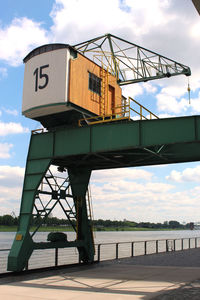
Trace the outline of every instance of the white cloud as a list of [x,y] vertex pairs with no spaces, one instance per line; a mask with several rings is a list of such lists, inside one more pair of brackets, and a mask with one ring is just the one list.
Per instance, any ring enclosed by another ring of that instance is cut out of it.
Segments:
[[190,105],[192,110],[192,114],[196,114],[200,112],[200,92],[199,92],[197,97],[196,98],[192,98],[191,96],[191,102],[190,100],[191,104]]
[[181,182],[181,173],[175,170],[172,170],[169,176],[166,176],[166,177],[167,180],[171,180],[177,182]]
[[[109,201],[113,201],[111,199],[114,201],[118,201],[127,197],[127,202],[129,198],[134,198],[139,196],[140,194],[140,198],[144,198],[148,199],[147,195],[153,193],[161,195],[169,191],[174,188],[174,186],[170,184],[157,182],[137,183],[138,182],[124,180],[124,179],[125,178],[121,177],[119,179],[113,182],[112,180],[106,182],[102,180],[103,184],[99,187],[95,187],[94,183],[92,188],[98,191],[99,193],[100,189],[102,194],[109,194]],[[100,193],[98,197],[101,197]]]
[[129,14],[124,10],[119,7],[119,0],[114,0],[110,1],[102,0],[100,5],[98,5],[98,14],[97,11],[97,6],[95,5],[93,0],[88,0],[84,1],[80,0],[72,1],[61,0],[57,0],[51,13],[51,16],[54,22],[52,29],[54,40],[58,41],[58,40],[66,42],[73,44],[79,42],[81,36],[81,40],[83,40],[104,34],[107,32],[113,31],[113,29],[119,29],[123,26],[128,26]]
[[54,24],[52,27],[52,32],[56,41],[60,40],[66,42],[74,44],[80,41],[80,36],[82,41],[84,40],[110,32],[118,35],[122,35],[126,37],[131,36],[139,37],[143,34],[148,33],[153,28],[161,24],[164,26],[175,17],[173,13],[166,13],[166,8],[168,8],[170,1],[164,1],[154,0],[150,2],[145,0],[136,0],[134,1],[126,0],[122,2],[118,0],[106,1],[108,0],[102,0],[100,5],[98,5],[98,14],[97,11],[97,6],[95,5],[93,0],[78,0],[74,1],[64,0],[56,0],[56,2],[51,13]]
[[122,91],[123,97],[124,95],[127,99],[129,97],[134,98],[138,96],[143,94],[144,90],[143,91],[142,85],[135,83],[137,84],[131,85],[129,85],[122,87]]
[[154,183],[150,182],[144,184],[133,182],[128,182],[122,179],[118,181],[106,183],[101,186],[97,186],[93,183],[91,187],[93,199],[94,213],[95,218],[112,219],[116,218],[116,219],[121,220],[125,218],[131,220],[140,221],[161,222],[168,220],[175,219],[181,221],[195,221],[199,220],[199,214],[196,212],[200,209],[199,196],[199,189],[195,191],[194,190],[182,191],[177,192],[174,185],[165,183],[155,182]]
[[176,97],[170,95],[165,93],[166,92],[162,92],[156,96],[157,100],[157,108],[159,112],[171,113],[178,114],[185,112],[186,112],[189,107],[190,107],[189,102],[189,101],[183,98],[180,101],[176,99]]
[[[124,219],[124,218],[137,221],[142,220],[151,221],[155,218],[165,220],[167,218],[156,211],[168,202],[167,198],[169,194],[173,194],[174,185],[161,182],[152,182],[153,178],[152,177],[153,173],[139,168],[127,168],[127,169],[99,171],[94,171],[91,180],[91,187],[94,210],[94,218]],[[171,210],[173,206],[171,205]]]
[[10,150],[13,146],[12,144],[4,143],[0,143],[0,159],[5,159],[10,157]]
[[4,67],[0,67],[0,81],[2,78],[6,78],[8,75],[7,69]]
[[1,167],[0,165],[0,186],[13,187],[17,187],[22,184],[24,173],[24,168],[17,166],[2,165]]
[[23,18],[14,18],[11,24],[4,28],[0,27],[0,59],[13,66],[17,66],[21,64],[23,59],[25,55],[27,55],[29,51],[38,46],[49,42],[48,36],[46,31],[42,28],[42,24],[29,19],[25,17]]
[[187,168],[185,169],[181,172],[174,170],[172,170],[169,176],[166,176],[166,179],[169,180],[176,182],[200,182],[200,166],[198,166],[194,168]]
[[143,83],[143,87],[146,92],[150,94],[152,93],[156,93],[157,91],[157,87],[154,85],[150,83]]
[[0,136],[5,136],[9,134],[16,134],[25,133],[29,132],[29,129],[24,127],[19,123],[16,123],[12,122],[6,123],[0,122]]
[[4,112],[5,112],[10,115],[17,116],[18,116],[18,111],[15,109],[9,109],[3,108]]
[[199,42],[200,34],[200,21],[191,26],[190,31],[190,33],[191,37],[192,37],[198,40]]
[[142,95],[145,91],[150,94],[152,94],[156,93],[157,89],[158,88],[154,85],[149,83],[136,83],[132,85],[122,86],[122,92],[123,96],[128,97],[126,98],[130,97],[134,99],[135,98],[140,95]]
[[124,168],[122,169],[114,169],[108,170],[94,171],[93,170],[91,179],[93,183],[104,182],[102,181],[109,180],[107,181],[114,183],[112,182],[116,181],[118,182],[120,178],[122,178],[130,181],[135,180],[144,180],[148,181],[152,179],[153,173],[147,171],[142,169],[128,168]]
[[150,182],[143,184],[132,182],[131,183],[120,179],[119,181],[107,183],[100,187],[93,184],[91,186],[94,210],[94,218],[112,219],[123,220],[124,218],[137,221],[161,222],[174,219],[180,221],[184,221],[188,222],[193,221],[200,221],[198,212],[200,208],[199,197],[199,187],[185,191],[176,191],[175,186],[170,184],[157,182]]
[[126,0],[125,2],[130,8],[130,14],[132,14],[132,18],[131,19],[136,28],[135,31],[139,34],[144,34],[148,33],[152,28],[162,25],[160,26],[166,25],[169,21],[174,19],[175,18],[175,14],[174,13],[168,14],[167,11],[168,6],[169,8],[170,1],[168,0],[161,1],[157,0],[154,0],[150,2],[145,0],[135,1],[130,0]]
[[181,87],[173,86],[164,87],[161,91],[162,94],[168,95],[174,97],[178,97],[178,98],[184,95],[186,91],[187,90],[183,88],[185,87],[181,85]]
[[158,117],[161,118],[170,118],[175,117],[175,115],[162,113],[161,114],[157,114]]
[[1,215],[8,213],[10,214],[13,210],[14,211],[18,214],[20,205],[20,200],[22,191],[22,187],[24,174],[24,168],[18,167],[19,166],[15,166],[3,165],[5,166],[0,166],[0,188],[1,192],[0,195]]
[[187,168],[181,172],[175,170],[166,177],[167,180],[171,179],[174,182],[170,183],[168,181],[164,182],[162,178],[159,179],[154,176],[154,172],[143,173],[144,169],[142,168],[137,168],[101,171],[94,171],[91,180],[91,187],[94,210],[94,217],[96,218],[124,220],[124,218],[137,221],[161,222],[174,219],[183,222],[198,221],[200,220],[198,212],[200,208],[199,195],[200,188],[198,187],[186,189],[182,190],[182,186],[176,184],[190,181],[192,183],[199,183],[200,179],[200,166],[193,168]]

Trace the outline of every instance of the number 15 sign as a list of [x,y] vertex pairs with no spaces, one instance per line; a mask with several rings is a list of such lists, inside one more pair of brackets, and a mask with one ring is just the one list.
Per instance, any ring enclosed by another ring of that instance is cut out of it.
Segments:
[[68,78],[69,62],[70,56],[69,49],[58,49],[58,50],[46,52],[41,54],[36,55],[28,60],[25,65],[24,81],[23,92],[23,98],[22,113],[29,117],[35,117],[47,114],[47,115],[55,111],[59,105],[65,105],[67,101],[68,89]]

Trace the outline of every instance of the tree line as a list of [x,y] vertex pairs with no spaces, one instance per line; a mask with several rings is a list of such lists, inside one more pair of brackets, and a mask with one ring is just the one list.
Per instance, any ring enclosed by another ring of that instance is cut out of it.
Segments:
[[[125,220],[123,221],[97,219],[99,220],[93,220],[93,226],[98,230],[102,230],[105,228],[136,228],[159,229],[193,229],[194,225],[193,221],[184,225],[175,220],[167,221],[161,223],[141,222],[137,222]],[[65,219],[60,219],[56,217],[49,217],[41,219],[41,217],[37,217],[39,218],[34,218],[33,217],[31,226],[36,226],[40,224],[44,225],[45,226],[71,226],[69,220]],[[5,214],[7,215],[0,216],[0,225],[9,226],[17,226],[19,222],[19,217],[14,217],[11,215]]]

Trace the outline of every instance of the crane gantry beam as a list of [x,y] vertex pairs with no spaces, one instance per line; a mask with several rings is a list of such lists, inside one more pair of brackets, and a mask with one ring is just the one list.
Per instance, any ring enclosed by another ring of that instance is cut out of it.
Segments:
[[200,14],[200,4],[199,0],[192,0],[193,4],[195,7],[198,13]]
[[180,75],[183,74],[187,76],[191,76],[191,71],[189,67],[181,63],[175,61],[150,50],[149,50],[111,34],[107,34],[72,46],[77,50],[84,55],[92,59],[98,64],[109,70],[113,75],[117,77],[120,86],[139,82],[145,82],[151,80]]

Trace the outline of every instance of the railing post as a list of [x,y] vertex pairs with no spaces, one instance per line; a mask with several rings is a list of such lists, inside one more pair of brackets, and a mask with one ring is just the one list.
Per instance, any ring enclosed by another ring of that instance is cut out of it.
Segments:
[[116,244],[116,259],[118,259],[118,250],[119,246],[118,248],[119,244],[117,242]]
[[144,244],[144,255],[148,254],[147,253],[147,241],[145,241]]
[[168,252],[169,251],[168,246],[168,240],[166,240],[166,252]]
[[158,240],[156,240],[156,254],[158,254]]
[[131,257],[135,256],[134,255],[134,242],[132,242],[131,245]]
[[140,106],[140,120],[142,120],[142,106]]
[[176,251],[176,240],[174,238],[174,251]]
[[99,263],[100,261],[100,250],[101,244],[98,244],[98,256],[97,259]]
[[184,239],[182,237],[181,242],[181,247],[183,251],[184,248]]
[[55,248],[55,266],[58,266],[58,248]]

